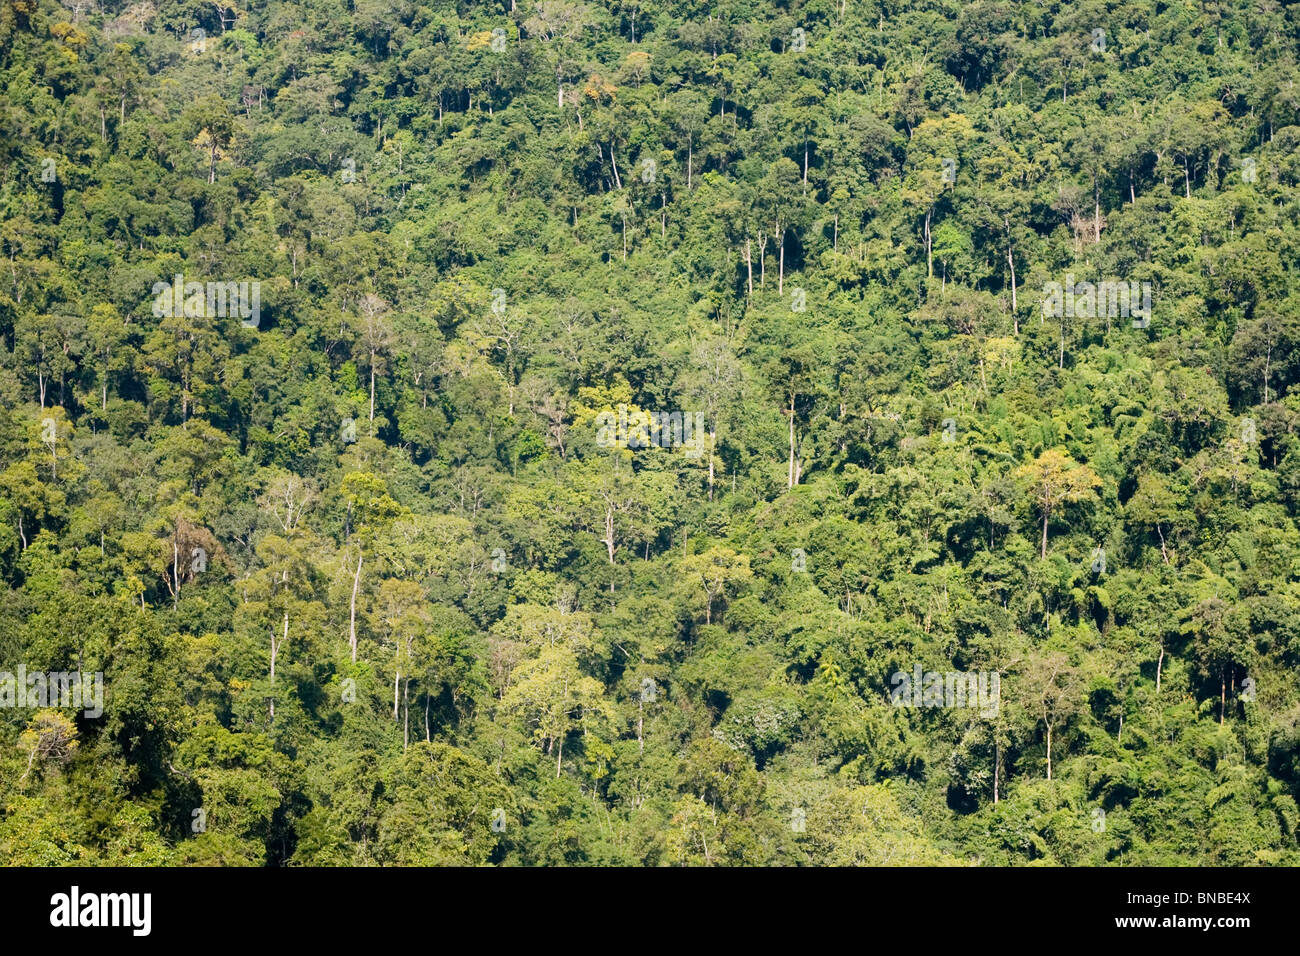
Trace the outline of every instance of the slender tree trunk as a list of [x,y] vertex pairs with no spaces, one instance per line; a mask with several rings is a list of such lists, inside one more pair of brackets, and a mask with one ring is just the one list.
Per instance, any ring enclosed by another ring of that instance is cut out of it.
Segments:
[[787,479],[787,487],[791,489],[794,485],[794,462],[795,448],[794,429],[795,407],[795,396],[792,391],[789,413],[788,439],[789,445],[788,472]]
[[1094,243],[1100,243],[1100,217],[1099,194],[1099,187],[1094,177]]
[[1012,292],[1012,302],[1013,314],[1018,308],[1017,283],[1013,252],[1013,247],[1008,231],[1008,237],[1007,258],[1010,272]]
[[349,637],[352,663],[356,661],[357,649],[356,624],[356,605],[363,560],[363,553],[358,547],[358,562],[354,578],[353,588],[351,593]]
[[784,249],[784,229],[778,233],[780,245],[779,254],[779,267],[778,294],[783,297]]
[[747,237],[746,244],[745,258],[747,269],[747,296],[752,299],[753,291],[753,274],[751,248],[751,240]]
[[1047,747],[1047,751],[1046,755],[1047,759],[1046,766],[1047,780],[1052,780],[1052,764],[1051,760],[1052,746],[1052,727],[1050,723],[1047,723],[1047,735],[1046,739]]
[[715,467],[714,457],[716,450],[716,422],[714,422],[710,432],[710,436],[711,440],[710,445],[709,468],[708,480],[709,486],[709,500],[712,501],[714,497]]
[[371,437],[373,437],[374,405],[375,405],[375,352],[371,349],[370,358],[370,378],[369,401],[369,420],[371,424]]
[[927,271],[928,277],[933,278],[933,261],[932,257],[931,224],[932,210],[927,210],[924,222],[924,237],[926,246],[927,260]]
[[993,801],[995,805],[999,802],[999,780],[1000,758],[1000,747],[995,737],[995,761],[993,787]]
[[1044,509],[1043,519],[1041,545],[1041,552],[1040,557],[1045,560],[1046,554],[1048,531],[1049,512]]
[[1163,659],[1165,655],[1165,650],[1162,642],[1160,649],[1157,668],[1157,678],[1156,689],[1157,695],[1159,695],[1161,686],[1161,678]]
[[274,687],[278,652],[283,643],[287,639],[288,615],[286,610],[283,620],[283,632],[280,642],[277,642],[272,634],[269,681],[271,686],[271,696],[269,708],[269,715],[272,721],[275,715],[275,706]]

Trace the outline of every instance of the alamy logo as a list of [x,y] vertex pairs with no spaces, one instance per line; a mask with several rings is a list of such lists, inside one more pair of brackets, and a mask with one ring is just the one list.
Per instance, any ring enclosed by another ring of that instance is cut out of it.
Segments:
[[1096,284],[1088,282],[1075,283],[1073,273],[1067,273],[1065,283],[1047,282],[1044,286],[1043,313],[1044,317],[1093,318],[1134,317],[1133,328],[1147,328],[1151,317],[1151,283],[1104,281]]
[[598,430],[596,440],[600,447],[626,447],[632,450],[651,447],[686,449],[685,454],[693,458],[701,455],[705,424],[704,412],[669,412],[634,410],[630,413],[627,405],[619,404],[617,416],[614,412],[602,412],[597,415],[595,421]]
[[175,274],[172,283],[160,282],[154,284],[151,291],[155,297],[152,309],[154,317],[224,318],[238,316],[246,327],[257,328],[260,322],[260,281],[224,282],[185,282],[183,274]]
[[1000,697],[1000,675],[996,672],[923,672],[919,663],[914,666],[912,674],[900,671],[891,675],[891,703],[899,707],[963,707],[978,708],[981,717],[997,716]]
[[17,676],[7,671],[0,672],[0,707],[7,708],[60,708],[83,709],[83,717],[96,719],[103,714],[103,673],[61,672],[27,672],[25,665],[19,664]]
[[149,936],[151,929],[151,893],[88,893],[82,896],[78,886],[73,885],[69,893],[56,893],[50,899],[51,906],[50,925],[54,927],[130,927],[136,937]]

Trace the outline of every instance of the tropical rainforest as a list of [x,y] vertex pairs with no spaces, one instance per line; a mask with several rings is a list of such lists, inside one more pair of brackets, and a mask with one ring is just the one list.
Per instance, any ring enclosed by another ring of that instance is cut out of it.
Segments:
[[[1300,4],[1273,0],[665,0],[0,0],[0,670],[103,675],[102,714],[54,695],[0,694],[0,861],[13,865],[409,866],[1296,865],[1300,857],[1300,408]],[[932,683],[899,701],[900,676],[993,675],[994,706],[971,707]],[[1105,283],[1149,291],[1149,310],[1087,291],[1062,309],[1047,290]]]

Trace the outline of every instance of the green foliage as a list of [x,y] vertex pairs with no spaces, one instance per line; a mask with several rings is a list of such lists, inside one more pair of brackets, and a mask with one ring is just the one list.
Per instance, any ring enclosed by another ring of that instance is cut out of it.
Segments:
[[[0,856],[14,865],[1294,865],[1300,861],[1300,388],[1300,111],[1296,4],[1132,5],[1111,10],[1033,3],[647,5],[550,0],[503,5],[264,4],[256,10],[164,3],[65,10],[51,0],[8,0],[0,14]],[[896,706],[897,678],[920,672],[998,675],[997,707]],[[1150,283],[1150,316],[1050,307],[1051,283]],[[28,672],[103,673],[103,714],[4,688],[21,664]],[[257,283],[257,314],[179,289],[174,283]]]

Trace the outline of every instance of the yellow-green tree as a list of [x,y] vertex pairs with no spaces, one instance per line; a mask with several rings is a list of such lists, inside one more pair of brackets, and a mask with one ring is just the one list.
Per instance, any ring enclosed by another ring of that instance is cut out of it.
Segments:
[[1033,461],[1016,468],[1015,477],[1026,485],[1040,513],[1042,525],[1041,558],[1046,558],[1049,520],[1066,503],[1080,502],[1092,496],[1102,483],[1094,471],[1086,465],[1078,463],[1058,449],[1048,449]]

